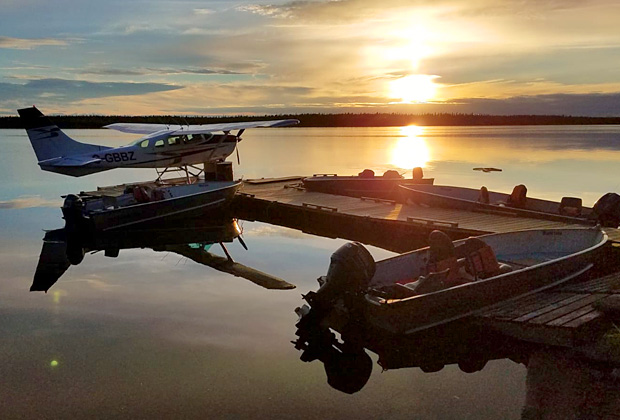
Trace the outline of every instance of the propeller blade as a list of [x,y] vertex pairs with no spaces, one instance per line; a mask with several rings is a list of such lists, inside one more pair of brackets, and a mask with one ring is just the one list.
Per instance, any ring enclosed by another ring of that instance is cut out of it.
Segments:
[[239,166],[240,164],[240,158],[238,146],[238,141],[239,137],[237,135],[236,140],[236,145],[235,147],[236,153],[238,164]]
[[241,236],[238,236],[238,239],[240,243],[244,248],[246,250],[248,250],[248,248],[245,242]]

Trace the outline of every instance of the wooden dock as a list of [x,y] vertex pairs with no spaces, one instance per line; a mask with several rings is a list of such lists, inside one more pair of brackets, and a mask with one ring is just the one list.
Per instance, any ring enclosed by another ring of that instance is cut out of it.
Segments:
[[[284,180],[250,180],[245,182],[233,205],[233,215],[245,220],[258,221],[292,228],[320,236],[355,240],[397,252],[404,252],[424,246],[431,231],[439,228],[448,234],[453,240],[490,233],[499,233],[527,229],[547,229],[582,226],[550,221],[486,212],[470,212],[405,204],[390,200],[347,197],[307,191],[301,187],[299,180],[288,178]],[[610,239],[620,241],[620,231],[616,229],[606,229]]]
[[[245,182],[233,205],[233,215],[242,219],[263,222],[296,229],[321,236],[354,240],[397,252],[405,252],[426,245],[428,234],[435,229],[440,229],[456,239],[477,235],[527,229],[547,229],[582,226],[544,220],[518,217],[502,214],[473,212],[427,207],[387,200],[347,197],[306,191],[294,177],[283,180],[251,180]],[[568,348],[591,359],[620,364],[620,332],[609,318],[594,308],[595,304],[614,295],[620,295],[620,273],[604,274],[599,273],[579,282],[529,296],[504,302],[474,317],[474,322],[492,331],[527,342]],[[608,252],[604,264],[614,266],[620,262],[620,230],[605,228],[606,232],[615,247]]]

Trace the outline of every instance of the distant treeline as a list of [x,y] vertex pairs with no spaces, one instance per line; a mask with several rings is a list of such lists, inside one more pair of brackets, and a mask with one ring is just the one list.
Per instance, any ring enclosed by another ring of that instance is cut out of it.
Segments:
[[[620,117],[589,117],[546,115],[516,115],[510,116],[467,114],[421,114],[417,115],[388,113],[344,113],[342,114],[299,114],[252,116],[232,116],[214,117],[192,116],[113,116],[92,115],[72,116],[50,116],[53,122],[62,128],[100,128],[106,125],[118,122],[137,123],[179,124],[204,124],[241,121],[249,121],[292,118],[300,120],[300,127],[376,127],[418,125],[427,126],[488,126],[511,125],[581,125],[620,124]],[[0,128],[24,128],[18,116],[0,117]]]

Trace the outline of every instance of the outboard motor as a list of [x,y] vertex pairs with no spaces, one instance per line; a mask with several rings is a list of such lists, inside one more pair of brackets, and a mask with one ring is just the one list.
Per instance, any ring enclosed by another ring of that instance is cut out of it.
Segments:
[[593,215],[600,224],[604,227],[612,227],[617,228],[620,224],[620,195],[610,192],[604,195],[597,201],[593,207]]
[[67,245],[66,252],[68,261],[72,264],[76,265],[82,262],[84,255],[84,250],[82,246],[81,231],[81,227],[83,219],[83,212],[84,204],[82,200],[79,196],[70,193],[65,199],[61,208],[65,222],[66,239]]
[[84,204],[81,198],[74,194],[70,194],[66,196],[61,209],[67,225],[68,224],[77,224],[82,218]]
[[351,242],[342,246],[331,255],[331,262],[327,274],[322,280],[322,285],[316,293],[310,293],[305,297],[314,310],[320,311],[329,309],[337,299],[347,296],[357,296],[365,291],[375,272],[375,262],[372,256],[366,248],[361,244],[357,242]]

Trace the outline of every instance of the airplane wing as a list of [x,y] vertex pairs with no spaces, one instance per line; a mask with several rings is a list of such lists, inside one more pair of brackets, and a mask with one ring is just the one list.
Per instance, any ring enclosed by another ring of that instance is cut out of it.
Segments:
[[297,286],[279,278],[225,258],[211,253],[201,248],[193,248],[187,245],[166,245],[163,249],[186,257],[198,263],[209,266],[219,271],[231,274],[235,276],[244,278],[254,283],[267,289],[278,289],[283,290],[295,288]]
[[161,131],[177,130],[182,126],[178,125],[151,124],[127,123],[115,123],[104,126],[104,128],[110,129],[126,133],[141,134],[149,134]]
[[103,127],[127,133],[142,134],[151,134],[157,132],[167,132],[171,135],[194,134],[203,134],[221,131],[228,131],[262,127],[281,127],[294,125],[299,123],[299,120],[293,119],[287,119],[283,120],[254,121],[210,124],[198,125],[183,125],[147,124],[125,123],[114,123]]

